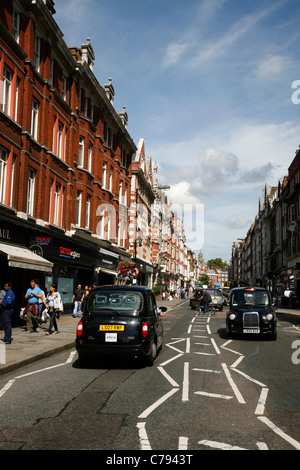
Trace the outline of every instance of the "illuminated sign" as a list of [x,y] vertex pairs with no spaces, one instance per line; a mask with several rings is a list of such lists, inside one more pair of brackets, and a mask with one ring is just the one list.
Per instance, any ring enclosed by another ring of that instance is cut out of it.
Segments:
[[69,259],[79,259],[81,255],[77,252],[68,248],[62,247],[59,248],[60,252],[60,256]]

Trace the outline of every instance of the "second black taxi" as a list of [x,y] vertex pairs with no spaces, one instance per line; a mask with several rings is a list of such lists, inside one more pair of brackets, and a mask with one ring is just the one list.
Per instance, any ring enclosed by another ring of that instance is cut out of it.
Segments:
[[76,345],[80,365],[86,365],[91,358],[127,357],[140,359],[146,365],[153,365],[156,356],[163,343],[163,327],[160,313],[167,311],[166,306],[158,309],[153,291],[149,288],[140,286],[119,286],[115,285],[97,287],[90,292],[84,304],[82,317],[77,326]]
[[270,339],[276,340],[277,336],[277,320],[275,310],[272,304],[270,293],[267,289],[256,287],[242,287],[232,289],[229,302],[229,309],[226,315],[226,327],[227,337],[230,337],[234,334],[240,334],[251,335],[255,337],[259,335],[264,335]]

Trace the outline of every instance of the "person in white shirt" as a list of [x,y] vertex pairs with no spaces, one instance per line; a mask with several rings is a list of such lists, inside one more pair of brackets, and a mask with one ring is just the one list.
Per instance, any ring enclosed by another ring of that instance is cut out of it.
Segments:
[[54,307],[54,303],[55,299],[59,298],[60,300],[60,295],[57,291],[56,293],[55,285],[50,285],[50,291],[47,296],[46,299],[46,307],[50,316],[50,320],[49,327],[46,333],[46,335],[50,335],[52,332],[52,327],[54,326],[54,330],[55,330],[53,333],[57,334],[58,333],[58,329],[56,319],[56,310],[58,310]]
[[284,292],[284,296],[285,304],[286,308],[290,308],[291,306],[291,301],[292,293],[289,288],[288,286]]

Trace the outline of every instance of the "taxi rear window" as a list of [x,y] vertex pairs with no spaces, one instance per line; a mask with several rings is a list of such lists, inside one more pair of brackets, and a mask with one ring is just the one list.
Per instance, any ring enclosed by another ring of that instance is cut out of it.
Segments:
[[106,312],[110,313],[116,310],[121,313],[136,313],[140,311],[142,307],[143,297],[139,292],[132,292],[130,293],[122,291],[102,291],[100,292],[92,292],[88,295],[87,302],[87,309],[90,313],[95,312]]

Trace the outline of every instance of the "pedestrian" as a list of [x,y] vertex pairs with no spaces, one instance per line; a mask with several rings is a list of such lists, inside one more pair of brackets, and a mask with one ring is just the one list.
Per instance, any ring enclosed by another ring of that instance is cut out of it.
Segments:
[[291,304],[291,298],[292,294],[289,288],[288,286],[284,292],[285,307],[288,309],[290,308]]
[[201,296],[200,301],[203,300],[204,302],[204,313],[207,313],[209,308],[209,305],[212,299],[209,293],[206,289],[205,290],[204,288],[202,298]]
[[[42,298],[39,299],[39,307],[38,322],[39,324],[42,323],[41,318],[42,311],[44,310],[46,303],[46,298],[45,293],[43,289],[41,289],[42,294]],[[36,281],[36,286],[39,287],[40,287],[39,281],[37,279]]]
[[38,286],[38,282],[35,280],[30,280],[30,287],[27,291],[25,295],[25,300],[28,302],[25,308],[26,314],[26,323],[28,333],[38,332],[38,326],[39,304],[39,299],[42,299],[42,291]]
[[15,300],[15,295],[12,289],[12,285],[9,281],[4,285],[4,289],[6,293],[4,297],[0,302],[0,306],[4,329],[5,334],[4,335],[4,344],[11,344],[12,340],[12,318],[14,310]]
[[58,310],[55,306],[55,301],[56,299],[60,300],[61,298],[59,292],[56,292],[55,284],[51,284],[53,285],[50,285],[50,291],[47,295],[46,300],[46,308],[48,309],[48,313],[50,316],[50,321],[48,330],[46,331],[46,335],[50,335],[52,332],[53,325],[54,327],[54,334],[58,334],[58,329],[56,320],[56,316],[58,312]]
[[73,317],[80,316],[81,314],[81,305],[84,298],[84,291],[81,287],[81,284],[78,284],[77,289],[76,288],[73,294],[72,301],[73,303],[74,301]]
[[84,289],[84,299],[86,299],[86,298],[90,292],[90,288],[87,284]]

